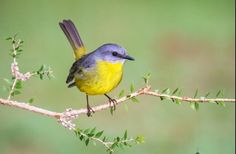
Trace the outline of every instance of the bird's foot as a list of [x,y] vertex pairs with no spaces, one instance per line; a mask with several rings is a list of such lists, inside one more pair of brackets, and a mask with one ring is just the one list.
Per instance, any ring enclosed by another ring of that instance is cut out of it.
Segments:
[[114,112],[116,110],[116,106],[117,102],[116,99],[109,98],[110,109],[111,108]]
[[87,106],[87,116],[90,117],[93,115],[90,113],[95,113],[95,111],[89,106]]

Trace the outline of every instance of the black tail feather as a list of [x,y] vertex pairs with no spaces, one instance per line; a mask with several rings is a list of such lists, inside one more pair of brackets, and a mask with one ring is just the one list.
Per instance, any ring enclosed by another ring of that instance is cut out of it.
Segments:
[[75,50],[84,46],[80,36],[74,24],[71,20],[64,20],[58,24],[60,25],[60,26],[63,31],[68,39],[73,49]]

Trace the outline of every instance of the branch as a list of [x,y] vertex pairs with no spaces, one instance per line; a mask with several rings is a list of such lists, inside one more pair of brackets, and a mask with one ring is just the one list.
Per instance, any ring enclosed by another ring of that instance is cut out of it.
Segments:
[[[130,99],[141,95],[148,95],[161,98],[162,97],[177,100],[184,102],[194,102],[207,103],[220,102],[235,103],[236,99],[220,98],[213,98],[209,99],[205,98],[197,98],[183,97],[171,95],[155,92],[151,90],[151,86],[147,86],[143,88],[142,88],[119,99],[116,99],[116,105],[117,105],[121,104]],[[54,118],[59,119],[67,117],[71,117],[73,119],[77,118],[79,115],[83,114],[87,114],[87,108],[84,108],[76,110],[68,109],[64,112],[56,112],[37,107],[24,102],[19,102],[11,100],[5,99],[0,98],[0,104],[9,106],[21,109],[40,114],[50,117]],[[97,112],[108,109],[114,106],[115,105],[108,102],[107,103],[100,105],[92,107],[92,109],[96,112]]]

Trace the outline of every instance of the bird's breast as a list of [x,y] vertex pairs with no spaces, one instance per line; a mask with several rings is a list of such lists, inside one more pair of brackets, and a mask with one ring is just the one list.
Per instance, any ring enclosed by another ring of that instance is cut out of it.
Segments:
[[85,74],[86,78],[82,80],[76,80],[76,84],[79,89],[83,92],[84,92],[90,95],[95,95],[104,94],[109,92],[113,89],[118,85],[122,78],[123,70],[123,63],[119,62],[115,63],[113,63],[106,61],[98,61],[97,60],[95,69],[90,70],[93,72],[88,72]]

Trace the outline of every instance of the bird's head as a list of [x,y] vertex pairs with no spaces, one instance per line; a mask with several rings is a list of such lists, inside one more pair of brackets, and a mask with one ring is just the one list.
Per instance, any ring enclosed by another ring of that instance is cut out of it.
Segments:
[[133,62],[134,58],[133,58],[127,54],[127,53],[126,49],[116,44],[108,43],[110,44],[105,44],[100,47],[97,49],[95,51],[97,58],[102,59],[100,60],[108,61],[114,63],[120,62],[123,63],[126,61],[124,60],[132,60]]

